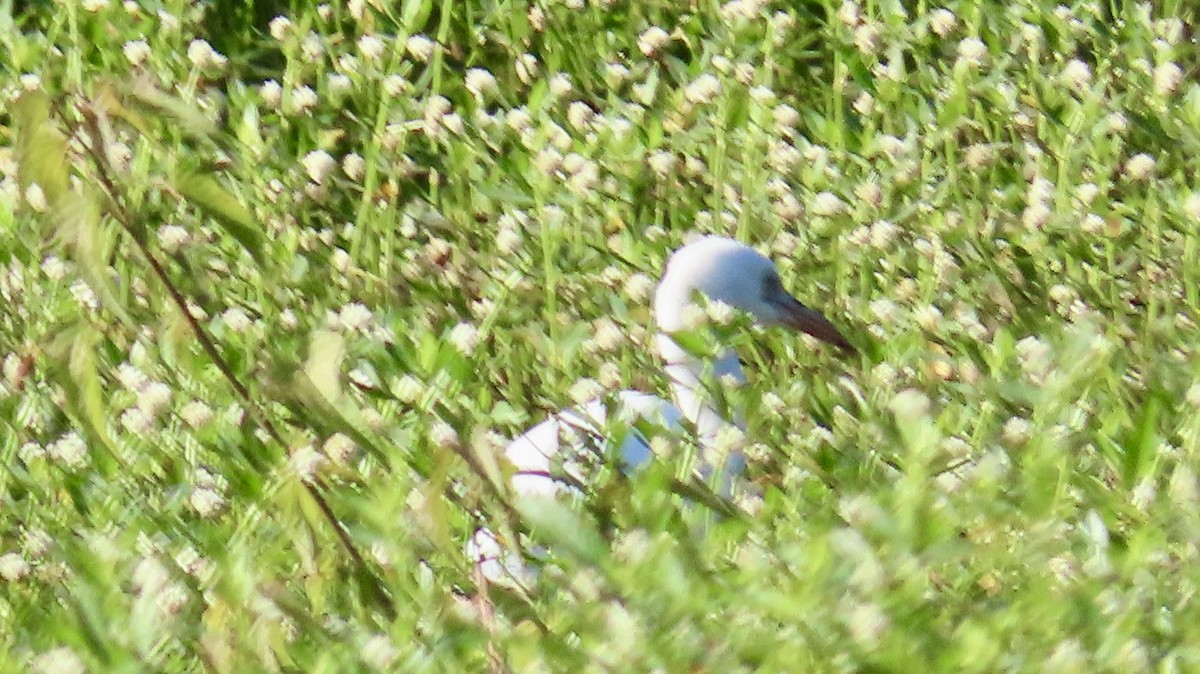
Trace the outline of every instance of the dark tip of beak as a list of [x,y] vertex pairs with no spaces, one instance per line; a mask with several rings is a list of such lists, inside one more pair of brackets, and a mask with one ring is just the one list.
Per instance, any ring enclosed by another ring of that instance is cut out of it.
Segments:
[[787,326],[805,333],[819,340],[837,347],[845,355],[854,355],[858,353],[856,348],[850,343],[824,315],[802,304],[798,301],[792,300],[787,305],[784,315],[784,322]]

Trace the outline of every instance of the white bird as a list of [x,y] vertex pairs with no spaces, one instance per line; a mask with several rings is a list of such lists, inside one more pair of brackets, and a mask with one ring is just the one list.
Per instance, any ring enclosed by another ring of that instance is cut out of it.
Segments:
[[[729,348],[711,362],[697,357],[679,345],[671,334],[686,331],[697,293],[711,302],[722,302],[750,314],[759,325],[791,327],[852,353],[853,347],[822,314],[802,304],[784,289],[774,263],[751,248],[726,237],[706,236],[673,252],[656,292],[654,306],[657,348],[664,362],[674,402],[646,393],[625,389],[606,399],[617,405],[611,411],[605,400],[593,400],[576,409],[563,410],[527,430],[508,445],[504,454],[515,469],[511,485],[519,498],[554,496],[586,484],[585,466],[596,462],[596,452],[618,456],[626,473],[655,458],[648,440],[638,429],[649,423],[669,437],[687,433],[689,426],[702,453],[698,458],[700,475],[709,476],[716,469],[722,490],[728,493],[731,480],[742,470],[745,461],[739,451],[730,452],[724,466],[714,466],[706,458],[704,449],[713,447],[719,433],[731,424],[741,428],[741,419],[725,420],[712,403],[705,381],[746,381],[737,354]],[[505,551],[488,529],[479,529],[468,545],[468,553],[488,580],[495,582],[526,581],[530,574],[514,551]],[[616,438],[606,438],[604,432],[614,420],[628,430]]]

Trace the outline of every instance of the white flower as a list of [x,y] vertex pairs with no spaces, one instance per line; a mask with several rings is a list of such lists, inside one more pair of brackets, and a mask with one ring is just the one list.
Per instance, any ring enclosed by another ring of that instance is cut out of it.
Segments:
[[717,325],[727,325],[731,323],[735,316],[735,311],[732,305],[720,300],[708,302],[706,308],[706,312],[708,319]]
[[339,432],[327,438],[323,446],[323,451],[335,464],[342,465],[348,464],[354,457],[358,449],[355,443],[347,436]]
[[420,62],[426,62],[432,57],[437,46],[434,41],[423,35],[419,34],[415,34],[408,38],[405,45],[406,51],[416,60]]
[[469,92],[478,98],[485,98],[498,90],[497,81],[491,72],[482,68],[472,68],[467,70],[465,77],[465,86]]
[[154,428],[154,424],[153,417],[145,410],[139,407],[132,407],[125,410],[120,417],[120,422],[123,427],[131,433],[137,436],[143,437],[151,433]]
[[863,116],[870,116],[873,112],[875,108],[875,98],[868,92],[864,91],[856,98],[853,104],[854,111]]
[[899,229],[893,222],[886,220],[878,220],[871,226],[870,230],[869,239],[872,246],[879,248],[887,248],[895,239],[899,233]]
[[384,43],[377,37],[373,35],[364,35],[357,40],[357,47],[360,53],[367,61],[376,62],[383,54],[385,47]]
[[587,378],[583,378],[574,383],[570,390],[569,394],[572,400],[578,404],[583,404],[598,397],[603,393],[604,389],[595,379]]
[[468,356],[473,353],[479,341],[479,336],[478,331],[473,324],[465,322],[458,323],[451,331],[448,338],[452,345],[462,354]]
[[648,299],[655,286],[655,281],[649,276],[640,272],[632,275],[626,280],[623,290],[634,301],[640,303]]
[[1076,187],[1075,194],[1076,198],[1085,206],[1090,206],[1094,201],[1100,192],[1100,188],[1093,183],[1084,183]]
[[89,461],[88,448],[82,438],[76,432],[72,431],[62,436],[47,448],[47,454],[53,459],[72,469],[77,469],[86,465]]
[[1154,71],[1153,78],[1156,93],[1162,96],[1168,96],[1174,92],[1182,79],[1183,72],[1179,65],[1173,62],[1166,62],[1157,66]]
[[226,57],[216,52],[208,42],[202,39],[194,39],[189,44],[187,52],[188,58],[196,67],[203,68],[218,68],[224,66],[227,61]]
[[520,249],[523,245],[524,241],[521,232],[514,226],[503,226],[498,233],[496,239],[497,248],[500,253],[506,255],[511,255]]
[[851,636],[858,645],[868,650],[878,647],[890,624],[886,615],[878,605],[872,602],[853,605],[846,618],[847,626]]
[[265,82],[259,87],[260,95],[267,106],[271,108],[278,108],[282,98],[283,91],[281,86],[277,81],[272,79]]
[[1134,508],[1142,512],[1146,512],[1153,503],[1157,494],[1157,486],[1154,478],[1149,475],[1140,481],[1130,493],[1130,500]]
[[36,212],[41,213],[46,211],[48,207],[48,201],[43,189],[35,182],[31,182],[26,189],[24,194],[26,203],[30,208]]
[[861,52],[866,55],[874,55],[879,49],[880,30],[876,24],[868,22],[860,25],[854,30],[854,39],[855,47]]
[[201,517],[210,518],[216,515],[221,511],[225,504],[225,499],[219,492],[210,487],[200,487],[192,490],[189,499],[189,504]]
[[572,91],[573,87],[570,76],[564,73],[556,73],[551,77],[549,87],[552,94],[557,97],[561,97],[566,95]]
[[56,256],[51,255],[44,258],[41,264],[41,269],[50,281],[55,281],[61,280],[65,275],[66,271],[66,266],[61,259]]
[[400,652],[388,636],[381,634],[376,634],[365,641],[361,648],[361,658],[368,666],[377,671],[393,671],[393,665],[400,656]]
[[1043,228],[1052,215],[1052,210],[1045,202],[1035,202],[1025,208],[1022,214],[1022,222],[1029,230],[1037,230]]
[[314,90],[305,84],[293,90],[289,101],[290,112],[303,113],[315,107],[319,100]]
[[707,320],[707,313],[703,307],[693,303],[689,303],[684,308],[681,318],[682,326],[684,330],[690,331],[698,329],[705,325]]
[[593,338],[597,348],[603,352],[613,351],[619,347],[625,339],[625,334],[619,325],[610,318],[605,317],[598,320],[595,325],[595,334]]
[[231,330],[235,332],[242,332],[251,326],[251,320],[247,313],[240,307],[235,306],[224,311],[221,316],[223,323]]
[[181,409],[179,414],[184,421],[186,423],[194,429],[198,429],[209,423],[213,419],[214,415],[212,408],[204,402],[195,400],[188,403]]
[[389,96],[398,96],[407,91],[409,86],[408,82],[403,75],[397,75],[393,74],[383,78],[383,92]]
[[[82,660],[69,647],[60,647],[40,654],[31,661],[30,668],[34,674],[84,674],[87,670]],[[107,0],[85,0],[84,4],[85,10],[90,6],[97,7],[88,11],[96,11],[100,8],[107,5]]]
[[930,305],[925,305],[914,310],[912,315],[915,322],[924,330],[928,332],[936,332],[942,319],[942,313],[937,307]]
[[859,5],[853,0],[843,0],[837,12],[838,19],[847,27],[852,28],[856,26],[861,19]]
[[987,47],[982,41],[974,37],[967,37],[960,41],[957,48],[958,55],[961,60],[969,65],[976,66],[981,65],[987,56]]
[[22,555],[18,553],[9,552],[0,557],[0,579],[10,582],[18,581],[25,577],[29,571],[29,565]]
[[604,76],[606,84],[611,87],[616,88],[628,78],[630,73],[629,69],[621,63],[609,63],[605,65]]
[[794,129],[801,119],[800,113],[796,109],[789,105],[785,104],[780,104],[773,109],[773,118],[777,127],[781,130],[789,130]]
[[[536,78],[539,72],[539,64],[536,56],[530,53],[523,53],[516,58],[514,65],[518,79],[524,84],[528,85]],[[552,79],[551,84],[551,91],[554,92],[554,82]]]
[[417,378],[407,374],[392,381],[390,387],[394,396],[400,401],[410,405],[417,403],[420,399],[424,391],[424,386]]
[[651,169],[660,179],[665,178],[673,173],[677,162],[677,158],[674,153],[662,150],[658,150],[651,153],[647,158],[647,163]]
[[310,179],[318,185],[322,184],[324,180],[337,166],[336,160],[327,152],[323,150],[315,150],[306,154],[301,163]]
[[915,389],[905,389],[896,393],[887,406],[899,420],[906,421],[928,416],[930,412],[931,402],[927,395]]
[[1122,134],[1129,130],[1129,122],[1127,116],[1119,111],[1110,113],[1106,118],[1104,125],[1108,133],[1117,134]]
[[346,75],[339,73],[331,73],[327,79],[327,84],[330,91],[335,94],[342,94],[350,90],[353,86],[352,80]]
[[1081,91],[1086,89],[1090,85],[1092,76],[1091,70],[1089,65],[1081,60],[1077,59],[1071,59],[1065,66],[1062,72],[1061,79],[1067,87],[1076,91]]
[[277,16],[268,23],[269,32],[274,39],[279,41],[283,41],[291,27],[292,23],[289,19],[283,16]]
[[170,387],[166,383],[154,381],[146,384],[138,393],[137,404],[138,408],[150,415],[155,416],[169,404],[172,394]]
[[170,254],[175,253],[190,242],[191,236],[187,229],[181,226],[172,224],[165,224],[159,227],[158,234],[159,242],[164,251]]
[[331,262],[333,267],[339,272],[344,274],[350,271],[353,267],[353,261],[350,255],[343,248],[335,248],[331,255]]
[[1145,153],[1140,153],[1130,158],[1126,163],[1124,169],[1125,174],[1130,178],[1137,181],[1144,181],[1150,179],[1154,175],[1156,168],[1156,161],[1153,156]]
[[671,38],[665,30],[657,26],[652,26],[641,33],[637,40],[637,44],[640,51],[647,57],[651,57],[662,47],[669,42]]
[[339,311],[338,318],[343,328],[347,330],[359,332],[366,330],[371,324],[373,320],[372,312],[364,304],[357,302],[352,302],[343,306]]
[[317,60],[321,57],[325,49],[325,44],[321,36],[314,32],[309,31],[300,42],[301,52],[308,60]]
[[811,210],[814,215],[823,216],[832,216],[841,212],[845,205],[839,197],[831,192],[825,191],[816,194],[811,205]]
[[351,180],[356,182],[362,178],[365,168],[365,161],[363,157],[356,153],[350,153],[343,157],[342,166],[343,173]]
[[444,421],[438,420],[431,424],[429,432],[429,436],[434,445],[441,448],[448,449],[459,446],[459,437],[454,428]]
[[289,456],[288,461],[291,471],[300,479],[305,482],[311,482],[315,477],[317,473],[327,461],[326,457],[311,446],[306,444],[293,450]]
[[684,93],[687,100],[695,104],[705,104],[710,103],[721,93],[721,84],[718,78],[711,74],[706,73],[698,77],[687,86]]
[[1027,420],[1021,417],[1013,416],[1005,424],[1003,428],[1002,433],[1004,440],[1011,445],[1021,445],[1027,442],[1031,436],[1032,432],[1032,424]]
[[567,118],[572,127],[580,131],[586,132],[590,129],[592,122],[596,115],[592,108],[582,101],[573,101],[568,108]]
[[126,58],[132,65],[137,66],[141,65],[149,56],[151,52],[150,48],[145,40],[133,40],[126,42],[123,46],[122,51]]
[[938,36],[944,38],[955,29],[957,22],[955,14],[950,10],[943,8],[939,8],[930,13],[929,20],[929,25],[932,31]]
[[1184,199],[1182,208],[1185,214],[1195,222],[1200,222],[1200,192],[1195,192],[1190,194]]
[[760,104],[768,104],[774,102],[776,98],[776,94],[770,87],[763,85],[757,85],[750,88],[749,92],[751,99]]
[[70,287],[70,291],[72,295],[81,305],[90,310],[95,310],[99,308],[99,300],[95,293],[86,282],[80,279],[73,282]]
[[969,168],[973,170],[978,170],[987,166],[993,160],[994,153],[990,145],[982,144],[972,144],[965,149],[964,154],[964,164]]

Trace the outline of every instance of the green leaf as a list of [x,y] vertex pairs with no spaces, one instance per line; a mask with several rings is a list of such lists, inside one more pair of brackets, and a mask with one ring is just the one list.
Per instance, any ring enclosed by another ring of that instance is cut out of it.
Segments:
[[175,126],[188,135],[197,138],[208,139],[216,133],[216,125],[196,105],[190,104],[183,99],[161,91],[146,79],[141,79],[132,86],[130,90],[135,99],[139,102],[173,121]]
[[603,559],[606,546],[592,523],[565,504],[555,499],[521,499],[516,505],[520,513],[535,534],[537,540],[545,540],[557,549],[569,553],[574,557],[592,564],[597,564]]
[[197,206],[217,219],[234,238],[258,260],[263,260],[263,235],[257,227],[252,213],[230,192],[223,187],[212,174],[185,174],[176,181],[175,187],[180,194]]
[[[64,195],[53,212],[56,239],[69,248],[83,278],[98,295],[104,308],[114,314],[127,326],[133,325],[133,319],[126,310],[113,284],[109,271],[108,261],[111,250],[102,225],[100,209],[97,203],[83,194],[71,194]],[[136,230],[134,236],[145,235]]]
[[338,333],[326,330],[321,330],[314,333],[310,342],[308,356],[304,368],[305,373],[321,395],[336,406],[342,395],[341,378],[341,366],[346,354],[344,338]]
[[53,125],[50,117],[51,101],[49,96],[42,91],[24,93],[12,106],[12,115],[16,123],[17,151],[20,184],[23,190],[33,183],[37,184],[43,191],[52,208],[68,192],[68,162],[66,137]]

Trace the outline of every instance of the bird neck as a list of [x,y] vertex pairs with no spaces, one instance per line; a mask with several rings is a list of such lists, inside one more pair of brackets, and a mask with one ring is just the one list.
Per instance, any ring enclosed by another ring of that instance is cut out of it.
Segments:
[[[738,357],[732,349],[728,349],[720,357],[709,360],[697,358],[680,347],[670,336],[660,333],[657,337],[660,352],[665,362],[664,369],[668,377],[675,404],[695,430],[697,443],[700,454],[699,475],[708,481],[716,470],[718,482],[714,485],[725,497],[732,494],[734,480],[746,467],[741,445],[722,449],[718,435],[732,424],[744,431],[744,423],[738,410],[715,404],[714,393],[724,393],[731,383],[742,384],[745,379]],[[721,409],[733,416],[732,421],[722,414]]]

